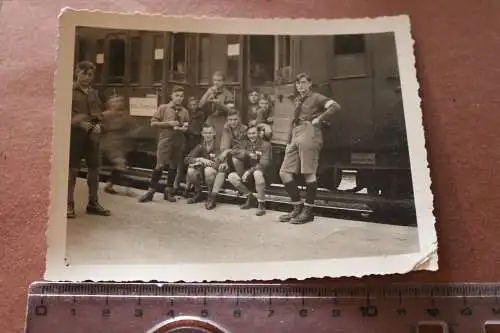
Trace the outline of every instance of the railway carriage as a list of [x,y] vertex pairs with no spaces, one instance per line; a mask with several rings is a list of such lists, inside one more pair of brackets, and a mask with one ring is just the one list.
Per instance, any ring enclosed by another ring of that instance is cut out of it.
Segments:
[[[126,97],[128,106],[142,128],[135,138],[135,148],[128,158],[133,172],[149,172],[154,164],[156,133],[149,125],[150,117],[157,105],[168,102],[169,90],[175,85],[183,85],[187,96],[201,96],[208,89],[213,71],[223,71],[226,76],[226,86],[235,94],[237,109],[246,111],[247,93],[253,87],[271,96],[274,106],[273,143],[273,163],[268,190],[269,194],[286,196],[280,185],[278,172],[283,156],[294,108],[286,96],[293,92],[295,75],[301,72],[308,72],[313,80],[315,90],[336,100],[343,109],[332,117],[330,127],[324,130],[324,141],[318,174],[321,190],[318,197],[325,207],[354,207],[365,206],[376,212],[399,210],[414,215],[413,193],[402,100],[398,91],[399,81],[396,46],[393,33],[383,33],[356,35],[310,36],[224,35],[101,29],[80,27],[76,33],[75,61],[92,60],[97,66],[95,85],[104,98],[115,92]],[[342,182],[346,179],[354,179],[353,189],[345,189]]]

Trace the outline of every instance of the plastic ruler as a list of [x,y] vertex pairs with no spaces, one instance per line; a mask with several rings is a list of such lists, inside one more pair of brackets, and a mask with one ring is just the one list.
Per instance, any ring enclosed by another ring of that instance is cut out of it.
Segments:
[[332,285],[292,284],[261,284],[257,283],[239,284],[228,283],[214,284],[97,283],[59,283],[39,282],[31,285],[29,289],[26,325],[26,333],[165,333],[169,332],[182,333],[276,333],[281,332],[322,333],[344,332],[348,333],[381,332],[393,333],[402,332],[428,333],[449,332],[461,333],[486,332],[500,332],[500,284],[396,284],[371,286],[336,284]]

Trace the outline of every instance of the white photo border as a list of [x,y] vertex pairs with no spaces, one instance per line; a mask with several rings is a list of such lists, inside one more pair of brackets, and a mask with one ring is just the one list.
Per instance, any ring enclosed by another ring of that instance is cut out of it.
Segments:
[[[49,222],[46,234],[47,248],[45,279],[56,281],[147,281],[180,282],[267,280],[277,280],[331,277],[360,277],[368,275],[402,274],[416,270],[427,270],[434,271],[438,269],[437,250],[437,238],[430,178],[420,104],[419,87],[416,74],[414,50],[409,17],[405,15],[388,17],[350,19],[266,19],[166,16],[154,14],[105,12],[96,10],[78,10],[63,8],[59,17],[59,40],[57,54],[57,69],[55,75],[55,104],[50,193]],[[105,28],[182,32],[213,33],[313,35],[394,32],[396,44],[413,185],[420,251],[409,254],[340,259],[246,263],[212,263],[153,265],[69,265],[65,262],[67,230],[66,207],[70,126],[70,113],[65,111],[71,106],[72,86],[73,68],[75,33],[78,26]]]

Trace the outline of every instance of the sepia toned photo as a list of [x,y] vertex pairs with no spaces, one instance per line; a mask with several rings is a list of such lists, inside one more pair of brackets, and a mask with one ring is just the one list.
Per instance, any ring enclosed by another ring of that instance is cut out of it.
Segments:
[[405,16],[365,19],[319,20],[195,18],[66,10],[60,16],[58,60],[55,76],[55,100],[50,219],[47,234],[47,280],[122,280],[207,281],[355,276],[437,269],[437,244],[429,177],[409,18]]

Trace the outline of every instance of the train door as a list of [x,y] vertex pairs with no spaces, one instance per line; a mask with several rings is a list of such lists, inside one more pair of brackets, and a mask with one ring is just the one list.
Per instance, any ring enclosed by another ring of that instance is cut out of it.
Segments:
[[[253,35],[246,38],[246,59],[245,63],[246,83],[247,91],[251,88],[256,88],[261,92],[269,96],[274,105],[273,144],[278,145],[284,145],[287,140],[293,113],[293,105],[283,98],[293,92],[293,85],[294,64],[297,46],[295,37],[271,35]],[[244,104],[246,109],[247,103]]]
[[197,66],[193,84],[197,87],[199,98],[211,84],[213,72],[219,71],[223,72],[226,76],[225,80],[226,86],[236,98],[236,106],[241,106],[242,101],[241,91],[244,83],[243,78],[243,48],[244,40],[243,36],[239,35],[203,34],[197,35],[197,44],[195,48],[197,51],[194,59]]
[[337,35],[330,40],[329,47],[333,49],[330,60],[330,85],[333,97],[341,106],[343,110],[340,121],[347,126],[336,130],[334,136],[328,141],[331,146],[337,148],[348,148],[351,152],[364,151],[369,147],[373,140],[374,115],[374,87],[372,63],[370,44],[367,35]]

